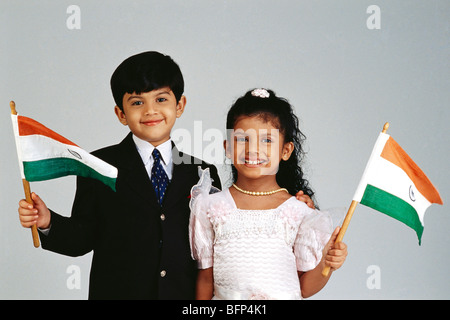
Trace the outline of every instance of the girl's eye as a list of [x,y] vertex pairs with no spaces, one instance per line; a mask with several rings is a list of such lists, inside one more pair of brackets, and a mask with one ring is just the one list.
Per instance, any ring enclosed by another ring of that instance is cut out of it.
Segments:
[[270,143],[273,141],[269,138],[263,138],[262,141],[264,143]]
[[241,137],[237,136],[235,138],[237,143],[238,142],[246,142],[247,141],[246,137]]

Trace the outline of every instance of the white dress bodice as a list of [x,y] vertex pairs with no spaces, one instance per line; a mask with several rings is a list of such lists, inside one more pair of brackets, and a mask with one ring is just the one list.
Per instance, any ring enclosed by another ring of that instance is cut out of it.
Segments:
[[326,214],[310,208],[304,203],[291,197],[276,208],[265,210],[244,210],[237,207],[228,189],[210,195],[211,186],[209,172],[203,171],[199,183],[193,187],[191,194],[190,240],[193,259],[198,261],[199,268],[204,269],[213,266],[215,299],[301,299],[299,279],[297,271],[307,271],[315,268],[322,258],[322,251],[332,232],[331,218]]

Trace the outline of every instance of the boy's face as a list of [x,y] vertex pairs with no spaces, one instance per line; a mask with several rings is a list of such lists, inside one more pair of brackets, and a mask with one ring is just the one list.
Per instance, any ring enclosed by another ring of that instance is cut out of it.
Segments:
[[133,94],[126,93],[123,97],[123,111],[116,105],[115,112],[120,122],[124,125],[128,125],[133,134],[141,139],[149,142],[155,147],[170,139],[170,134],[176,119],[182,115],[186,103],[186,99],[183,95],[178,103],[171,88],[166,87],[139,94],[131,93]]

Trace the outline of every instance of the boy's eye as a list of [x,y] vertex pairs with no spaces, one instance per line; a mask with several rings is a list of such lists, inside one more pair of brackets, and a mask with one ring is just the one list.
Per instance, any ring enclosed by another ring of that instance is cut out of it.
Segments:
[[135,106],[139,106],[143,104],[143,102],[141,101],[136,101],[132,102],[132,105]]
[[273,141],[269,138],[263,138],[262,141],[264,143],[270,143]]
[[168,100],[165,98],[157,98],[157,102],[164,102]]

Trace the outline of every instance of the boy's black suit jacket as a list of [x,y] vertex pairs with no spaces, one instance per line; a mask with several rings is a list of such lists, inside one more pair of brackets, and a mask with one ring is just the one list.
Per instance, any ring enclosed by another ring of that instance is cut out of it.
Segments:
[[174,162],[173,175],[161,207],[158,203],[150,180],[130,133],[120,144],[95,151],[93,154],[119,169],[115,192],[97,180],[77,177],[77,189],[70,219],[51,211],[51,227],[48,235],[40,235],[43,249],[71,256],[81,256],[93,250],[89,290],[89,299],[194,299],[197,270],[195,261],[191,258],[188,227],[190,212],[189,205],[191,188],[199,181],[198,167],[209,168],[216,187],[220,188],[220,181],[215,167],[178,151],[175,147],[173,152]]

